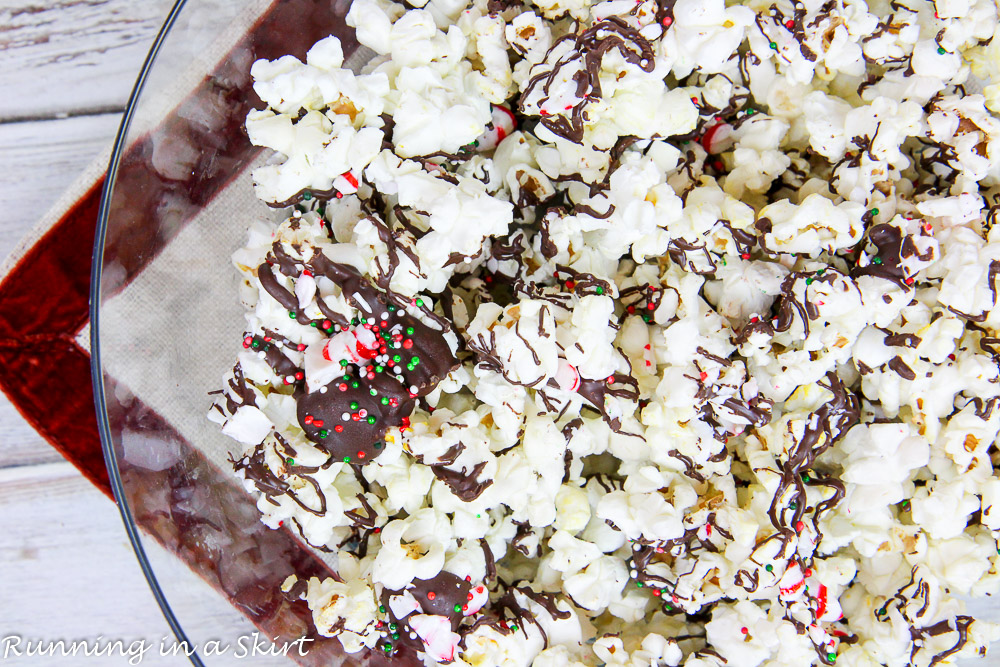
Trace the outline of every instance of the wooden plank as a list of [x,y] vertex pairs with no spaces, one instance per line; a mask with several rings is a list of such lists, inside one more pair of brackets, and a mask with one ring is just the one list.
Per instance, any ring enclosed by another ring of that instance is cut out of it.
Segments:
[[0,69],[5,90],[14,93],[0,96],[0,119],[27,119],[79,113],[120,110],[127,98],[148,48],[174,0],[167,0],[0,0]]
[[[0,470],[0,535],[0,560],[6,604],[0,604],[0,636],[19,635],[24,639],[120,639],[130,641],[142,639],[156,648],[144,655],[141,665],[184,665],[186,660],[155,655],[163,637],[173,638],[138,566],[123,529],[117,508],[80,476],[70,464],[65,462]],[[175,588],[190,591],[193,604],[179,596],[171,600],[184,626],[209,628],[221,638],[237,636],[245,627],[239,614],[179,562],[158,574]],[[62,658],[16,657],[1,658],[0,663],[16,665],[62,664],[127,665],[127,657]]]
[[32,228],[50,204],[105,147],[111,143],[117,131],[120,120],[120,114],[111,113],[54,120],[8,123],[0,124],[0,200],[0,258],[5,257],[17,243],[20,237]]
[[0,393],[0,469],[16,466],[28,466],[44,463],[59,462],[63,460],[60,454],[45,441],[20,415],[7,399]]

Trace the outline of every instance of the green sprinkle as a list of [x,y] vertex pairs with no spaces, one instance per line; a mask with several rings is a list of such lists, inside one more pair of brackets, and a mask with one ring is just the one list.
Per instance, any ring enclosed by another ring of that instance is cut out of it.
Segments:
[[722,257],[721,260],[723,266],[727,266],[727,261],[725,257]]
[[393,640],[398,640],[400,637],[401,636],[397,633],[394,633],[391,635]]
[[638,581],[637,580],[636,585],[638,588],[642,588],[644,585],[644,583],[640,581]]
[[381,402],[382,405],[388,405],[389,401],[388,397],[382,397],[380,402]]
[[684,140],[683,142],[682,140],[682,145],[686,145],[690,144],[690,141],[688,140]]
[[385,613],[386,611],[386,610],[385,606],[380,605],[379,608],[379,612],[381,613]]
[[419,307],[423,307],[424,303],[422,300],[423,299],[417,299],[416,302],[416,306]]
[[668,603],[664,603],[664,609],[668,611],[670,611],[674,608]]
[[746,110],[746,114],[748,115],[752,115],[755,113],[755,109],[751,108]]
[[412,327],[407,327],[406,330],[406,334],[409,335],[413,335],[414,333],[414,328]]
[[341,378],[345,381],[351,380],[350,379],[350,375],[346,374]]
[[357,326],[359,322],[358,318],[354,318],[350,321],[353,326]]
[[816,274],[821,276],[826,270],[825,268],[821,268],[816,271]]
[[375,371],[378,373],[382,373],[384,369],[384,367],[380,365],[379,365],[375,367]]
[[[348,361],[345,359],[341,359],[340,361],[340,365],[341,367],[345,367],[348,365]],[[346,378],[348,376],[345,376],[345,380]]]
[[292,458],[288,458],[287,461],[288,465],[294,465],[294,459]]
[[886,612],[887,611],[883,608],[880,608],[876,610],[876,614],[877,616],[881,616],[885,614]]
[[[479,518],[481,518],[481,514],[477,514],[476,516],[477,520]],[[998,549],[998,553],[1000,553],[1000,549]]]
[[836,662],[837,657],[836,653],[831,652],[826,655],[829,662]]
[[350,462],[350,456],[344,456],[343,459],[344,462]]
[[806,282],[806,285],[811,285],[813,282],[813,278],[807,278],[805,282]]
[[414,366],[419,365],[420,362],[420,358],[418,356],[414,356],[411,360],[411,362]]
[[376,396],[377,394],[377,390],[373,388],[371,389],[370,390],[370,395],[372,396]]
[[289,318],[291,319],[295,319],[296,317],[296,315],[294,311],[289,311]]
[[460,604],[456,604],[455,606],[454,604],[454,611],[457,612],[461,612],[462,608]]
[[302,195],[302,199],[305,201],[309,201],[312,199],[312,195],[310,191],[305,191]]
[[355,410],[359,408],[359,403],[355,401],[352,401],[350,405],[350,408]]
[[357,389],[355,388],[359,388],[359,384],[356,380],[351,383],[351,387]]
[[792,501],[789,506],[791,510],[796,510],[798,506],[796,502]]
[[399,626],[395,623],[391,623],[390,625],[389,623],[389,630],[392,632],[396,632]]
[[315,328],[318,328],[318,326],[317,322],[313,321],[315,322],[311,322],[310,325]]
[[327,429],[323,429],[319,431],[319,437],[321,438],[325,438],[329,435],[329,431]]
[[389,305],[387,308],[388,312],[394,312],[396,311],[396,307],[393,305]]
[[382,448],[383,444],[381,441],[378,441],[374,443],[374,449],[379,450]]
[[411,372],[415,370],[415,365],[413,365],[412,363],[407,365],[407,370]]
[[884,262],[883,261],[880,257],[876,257],[873,259],[873,263],[876,265],[880,265]]
[[877,208],[873,208],[870,212],[872,216],[876,216],[879,215],[879,209]]
[[803,473],[802,476],[802,481],[806,483],[810,482],[810,478],[808,474],[807,473]]
[[392,359],[394,363],[399,363],[402,359],[401,355],[397,354],[393,355]]
[[253,340],[252,345],[253,348],[259,348],[259,343],[257,340]]
[[391,652],[392,648],[393,647],[389,644],[385,644],[384,646],[383,644],[383,650],[387,653]]
[[516,624],[512,624],[509,628],[513,631],[517,631],[518,630],[518,626]]
[[765,564],[765,569],[767,572],[771,572],[773,571],[773,567],[771,564],[767,564],[766,566]]
[[945,48],[943,47],[939,47],[937,50],[938,54],[943,55],[947,52]]
[[773,50],[777,50],[778,48],[778,46],[775,41],[774,43],[773,41],[769,43],[769,47]]
[[367,419],[367,423],[370,424],[375,424],[376,420],[377,419],[373,416],[369,416]]
[[599,286],[598,285],[595,289],[596,294],[599,295],[603,295],[604,291],[603,287]]

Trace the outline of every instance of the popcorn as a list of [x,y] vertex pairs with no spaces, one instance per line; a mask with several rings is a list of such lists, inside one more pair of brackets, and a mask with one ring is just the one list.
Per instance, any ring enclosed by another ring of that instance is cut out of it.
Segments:
[[290,56],[255,63],[250,71],[263,106],[247,115],[248,137],[272,153],[253,173],[255,194],[273,207],[295,206],[278,225],[254,223],[235,260],[247,329],[208,417],[236,442],[230,464],[266,523],[321,551],[339,578],[286,579],[282,591],[307,602],[318,634],[337,638],[347,653],[381,653],[408,664],[669,667],[941,664],[982,653],[1000,636],[1000,625],[972,619],[959,596],[996,595],[1000,489],[993,456],[1000,432],[1000,230],[1000,175],[995,3],[990,0],[939,0],[933,7],[846,0],[839,3],[536,0],[532,3],[356,0],[346,20],[375,58],[357,70],[345,69],[344,45],[332,36],[311,47],[304,61]]

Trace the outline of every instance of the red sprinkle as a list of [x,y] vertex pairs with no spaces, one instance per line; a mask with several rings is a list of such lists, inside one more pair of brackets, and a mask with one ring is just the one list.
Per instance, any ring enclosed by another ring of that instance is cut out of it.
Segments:
[[298,352],[299,351],[303,351],[306,349],[306,345],[304,344],[298,344],[296,348]]
[[812,576],[812,572],[811,569],[807,568],[803,571],[803,577],[808,578]]
[[335,432],[339,433],[343,432],[343,426],[338,424],[338,425],[335,426]]
[[805,525],[802,521],[798,521],[797,523],[796,521],[795,527],[796,531],[801,533],[804,529]]
[[412,339],[407,339],[403,341],[402,345],[404,349],[410,349],[413,347],[413,343]]
[[650,310],[655,310],[655,306],[656,307],[654,303],[650,302],[647,306],[647,309]]
[[272,340],[273,339],[269,336],[265,336],[264,339],[265,342],[271,342]]
[[692,96],[691,99],[694,104],[699,104],[699,98],[696,96]]
[[360,459],[362,459],[366,458],[366,453],[363,451],[358,451],[357,453],[357,457]]
[[700,373],[700,377],[701,381],[707,380],[708,376],[707,372],[704,372],[704,371]]
[[786,21],[785,25],[789,30],[793,30],[795,26],[795,24],[794,20],[788,19],[790,20]]
[[311,415],[308,415],[304,417],[303,422],[304,424],[308,425],[313,423],[314,419]]
[[332,328],[332,322],[329,320],[324,320],[321,324],[321,325],[323,329],[327,329]]
[[342,392],[347,390],[347,384],[345,383],[340,383],[338,387],[341,392],[342,390]]
[[722,171],[725,167],[724,163],[720,160],[716,160],[713,164],[713,167],[718,171]]
[[354,421],[359,421],[360,419],[360,415],[357,413],[355,413],[351,415],[351,419]]
[[318,428],[322,428],[324,424],[324,420],[318,419],[314,419],[313,421],[313,425]]
[[358,181],[351,172],[344,172],[343,176],[351,185],[352,187],[357,188],[358,186]]
[[653,595],[658,597],[661,595],[661,591],[659,589],[655,589],[655,587],[652,592]]
[[252,337],[249,336],[244,339],[243,344],[244,348],[248,348],[251,346],[252,342]]
[[403,417],[401,420],[403,427],[409,427],[410,425],[410,421],[409,417]]
[[576,283],[572,280],[567,280],[565,284],[567,289],[574,289]]
[[747,635],[749,631],[748,632],[748,628],[742,626],[740,630],[742,634]]
[[303,380],[304,378],[304,373],[300,371],[295,374],[296,381],[297,380]]
[[662,20],[662,25],[666,27],[669,27],[672,23],[673,22],[672,18],[668,16],[669,17],[664,17]]
[[474,595],[470,593],[468,594],[467,595],[467,600],[471,601],[474,599]]
[[433,591],[431,591],[427,593],[427,599],[432,600],[436,599],[436,593]]
[[740,255],[740,256],[742,260],[749,260],[750,258],[750,254],[748,253],[744,253]]
[[551,114],[547,111],[541,108],[539,112],[541,116],[546,117],[550,115]]
[[463,610],[464,611],[468,611],[468,606],[467,604],[463,604],[462,608]]
[[949,354],[948,357],[950,360],[955,361],[956,359],[956,355],[954,354]]

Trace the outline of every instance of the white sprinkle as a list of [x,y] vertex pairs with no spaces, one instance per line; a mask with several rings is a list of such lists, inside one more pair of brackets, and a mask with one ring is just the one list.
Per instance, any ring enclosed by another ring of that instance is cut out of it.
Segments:
[[292,215],[295,218],[300,218],[302,215],[301,211],[297,210],[295,210]]
[[266,353],[263,351],[259,351],[257,354],[258,358],[263,359],[267,358],[266,357]]
[[326,388],[325,386],[320,388],[320,393],[323,394],[327,393],[327,386]]
[[637,578],[637,571],[635,570],[631,570],[630,573],[630,577],[634,579]]
[[345,421],[349,421],[350,419],[350,414],[346,412],[342,414],[342,420]]
[[418,389],[415,385],[411,385],[409,388],[410,393],[417,393]]
[[376,324],[376,320],[374,317],[371,317],[367,318],[367,323],[371,325],[375,325]]
[[399,374],[401,373],[401,369],[399,366],[395,366],[393,369],[393,373],[398,375]]

